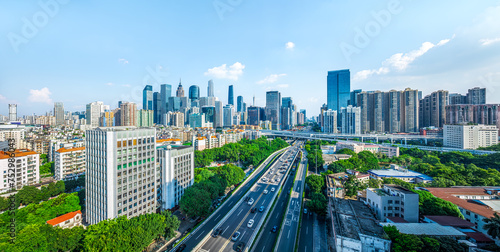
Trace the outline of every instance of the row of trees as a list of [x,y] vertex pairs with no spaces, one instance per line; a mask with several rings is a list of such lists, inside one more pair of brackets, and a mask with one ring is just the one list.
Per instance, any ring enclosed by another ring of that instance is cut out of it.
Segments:
[[54,162],[48,162],[47,155],[45,154],[40,154],[40,164],[39,171],[41,175],[44,174],[49,174],[53,175],[54,173],[55,168],[54,166]]
[[308,160],[309,169],[313,168],[317,170],[317,168],[322,168],[325,162],[322,156],[322,151],[320,147],[323,142],[324,141],[319,140],[316,140],[312,141],[307,141],[305,145],[305,150],[307,151],[307,155],[306,157]]
[[81,175],[76,179],[69,179],[64,181],[65,187],[65,189],[67,193],[72,192],[76,189],[79,188],[81,188],[85,186],[85,175]]
[[325,216],[327,211],[327,205],[328,201],[323,192],[325,188],[325,180],[323,176],[313,174],[307,177],[306,178],[305,182],[308,188],[308,196],[309,200],[306,202],[306,206],[309,210],[314,212],[321,216]]
[[380,169],[379,164],[379,159],[371,152],[367,151],[363,151],[356,153],[349,149],[342,149],[338,151],[337,150],[337,154],[347,154],[352,156],[346,160],[340,160],[332,163],[328,166],[328,170],[334,173],[344,172],[348,169],[352,170],[356,170],[362,172],[366,172],[371,169]]
[[43,186],[39,189],[33,186],[25,186],[16,193],[8,198],[0,197],[0,211],[4,211],[10,208],[10,203],[13,199],[15,202],[16,208],[22,205],[27,205],[33,203],[38,203],[41,201],[46,201],[50,198],[65,192],[65,185],[63,181],[58,181],[55,183],[51,183],[46,186]]
[[195,184],[185,190],[184,194],[179,203],[180,209],[189,216],[205,216],[209,214],[213,200],[223,195],[227,187],[240,183],[244,179],[245,175],[244,171],[239,167],[232,164],[228,164],[223,166],[218,167],[200,168],[196,168],[195,173]]
[[261,138],[254,140],[243,139],[236,143],[229,143],[220,148],[214,148],[201,151],[195,151],[195,167],[204,167],[209,166],[212,162],[217,161],[221,162],[226,161],[233,163],[238,161],[242,162],[245,167],[251,165],[256,166],[271,154],[278,150],[288,146],[287,142],[280,138],[276,138],[269,142],[266,137],[261,137]]

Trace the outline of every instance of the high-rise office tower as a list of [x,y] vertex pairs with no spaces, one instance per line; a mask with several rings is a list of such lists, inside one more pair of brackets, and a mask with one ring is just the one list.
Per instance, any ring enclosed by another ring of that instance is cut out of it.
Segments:
[[407,88],[403,91],[404,99],[404,132],[410,133],[411,132],[419,132],[419,91],[410,89],[411,88]]
[[17,104],[10,104],[8,105],[9,109],[9,121],[17,121]]
[[148,213],[155,213],[157,198],[155,191],[157,178],[156,173],[155,129],[146,128],[122,127],[105,127],[86,131],[86,174],[85,178],[86,214],[86,221],[90,224],[96,224],[104,220],[111,219],[121,216],[133,217]]
[[357,95],[363,91],[360,89],[356,89],[358,90],[352,90],[354,91],[350,92],[350,98],[348,102],[348,105],[353,105],[351,106],[356,107],[358,106],[357,103]]
[[214,97],[214,87],[213,80],[209,80],[208,82],[207,93],[207,97]]
[[237,112],[242,112],[243,110],[243,96],[238,96],[237,99]]
[[137,106],[135,103],[129,102],[123,102],[120,109],[120,120],[121,118],[120,126],[137,126]]
[[154,115],[153,120],[155,124],[161,124],[161,96],[159,92],[154,92],[153,95],[153,107]]
[[201,108],[201,111],[204,115],[205,113],[205,122],[209,122],[214,124],[212,125],[215,125],[215,115],[216,113],[215,106],[205,106]]
[[103,105],[104,106],[103,102],[97,101],[98,102],[93,102],[86,105],[86,124],[91,126],[92,127],[97,127],[99,126],[99,122],[101,115],[104,111]]
[[327,133],[337,133],[337,111],[329,109],[323,112],[323,131]]
[[234,109],[233,105],[229,104],[228,104],[223,107],[223,126],[226,127],[230,127],[233,125]]
[[291,129],[294,125],[293,126],[294,116],[294,111],[295,113],[293,101],[291,97],[283,97],[281,107],[282,107],[281,112],[281,128],[284,129]]
[[55,102],[54,105],[54,114],[56,121],[56,125],[63,125],[65,124],[64,111],[64,107],[62,102]]
[[176,92],[176,97],[182,97],[186,96],[184,94],[184,90],[181,83],[181,81],[180,79],[179,85]]
[[247,111],[248,113],[248,125],[253,125],[257,126],[259,125],[260,117],[260,108],[258,107],[250,106]]
[[118,101],[118,108],[120,108],[122,103],[122,101]]
[[191,101],[198,100],[200,97],[200,90],[198,86],[196,85],[191,85],[189,88],[189,98]]
[[215,115],[214,128],[219,128],[223,127],[223,105],[221,101],[216,101],[214,102],[215,106]]
[[141,107],[145,110],[153,110],[153,95],[152,86],[147,84],[143,90],[143,107]]
[[328,71],[327,82],[327,105],[328,109],[339,111],[341,107],[347,107],[349,98],[350,100],[350,72],[347,68],[346,70]]
[[168,98],[172,96],[171,94],[171,90],[172,88],[170,84],[161,84],[160,89],[161,87],[160,94],[161,103],[160,108],[161,120],[163,123],[164,119],[164,113],[165,115],[168,111]]
[[469,91],[468,92],[466,96],[466,100],[468,104],[486,104],[486,88],[482,88],[476,87],[472,89],[467,90]]
[[304,121],[306,117],[307,119],[306,113],[306,109],[302,109],[301,108],[300,113],[302,113],[304,117]]
[[420,100],[419,109],[419,127],[427,127],[432,126],[442,128],[446,122],[446,112],[445,108],[449,99],[448,95],[448,91],[444,90],[440,90],[431,93]]
[[281,128],[280,124],[281,116],[280,114],[281,110],[281,93],[278,91],[269,91],[267,92],[266,93],[266,119],[270,121],[271,122],[271,126],[273,130],[280,130]]
[[349,105],[345,108],[341,108],[342,126],[342,134],[360,134],[361,132],[360,118],[361,110],[359,107],[354,107],[350,105]]
[[234,98],[233,89],[233,85],[230,85],[228,89],[228,104],[230,104],[234,106]]

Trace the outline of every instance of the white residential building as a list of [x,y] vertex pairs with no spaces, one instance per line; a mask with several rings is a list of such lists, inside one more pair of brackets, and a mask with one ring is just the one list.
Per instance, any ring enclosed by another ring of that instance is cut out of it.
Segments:
[[369,188],[366,190],[367,194],[366,196],[368,205],[373,209],[378,219],[382,221],[385,221],[387,217],[400,217],[409,222],[417,223],[419,219],[419,195],[416,193],[399,186],[389,185],[384,185],[383,189]]
[[194,182],[194,148],[190,146],[179,146],[165,145],[163,146],[157,147],[156,151],[159,164],[159,171],[157,174],[157,178],[158,182],[157,187],[158,194],[157,197],[162,209],[171,209],[178,205],[181,198],[186,188],[190,187]]
[[332,110],[328,109],[330,110],[324,111],[323,116],[324,120],[323,127],[323,131],[327,133],[336,133],[338,132],[337,127],[337,112],[336,110]]
[[98,102],[93,102],[86,105],[86,121],[87,125],[89,125],[94,128],[99,126],[99,120],[101,116],[101,115],[104,111],[104,106],[103,102],[97,101]]
[[444,146],[449,147],[465,149],[476,149],[479,147],[487,147],[498,144],[498,128],[494,125],[444,125],[443,137],[444,139]]
[[54,161],[55,179],[58,180],[64,180],[76,178],[80,175],[85,173],[85,147],[63,148],[58,149],[55,153],[55,163]]
[[[5,192],[11,189],[11,183],[14,183],[15,189],[20,189],[26,185],[30,185],[38,183],[40,179],[39,172],[39,154],[33,151],[26,149],[17,149],[12,153],[8,152],[0,151],[0,193]],[[9,164],[13,164],[15,166],[15,170],[9,169]],[[12,158],[14,159],[12,160],[8,161]]]
[[86,131],[86,221],[90,224],[95,224],[103,220],[110,219],[124,215],[132,217],[142,214],[156,212],[156,175],[155,128],[137,128],[133,126],[120,126],[118,127],[99,127],[93,130]]
[[361,109],[360,107],[354,107],[350,105],[345,108],[343,106],[341,109],[341,116],[342,134],[360,134],[361,132],[361,125],[360,121]]
[[27,148],[27,144],[25,140],[25,137],[26,131],[24,128],[18,129],[14,129],[10,129],[0,130],[0,141],[8,141],[9,139],[13,139],[14,141],[14,148],[17,149],[23,149]]

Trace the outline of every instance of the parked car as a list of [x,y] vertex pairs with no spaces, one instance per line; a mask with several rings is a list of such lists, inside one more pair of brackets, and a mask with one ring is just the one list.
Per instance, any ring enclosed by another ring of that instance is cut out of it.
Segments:
[[239,231],[235,232],[232,236],[232,241],[237,241],[240,235],[240,232]]

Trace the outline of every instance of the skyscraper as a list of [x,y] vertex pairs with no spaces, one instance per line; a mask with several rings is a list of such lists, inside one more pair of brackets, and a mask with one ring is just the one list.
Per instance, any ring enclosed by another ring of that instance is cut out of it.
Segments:
[[159,92],[154,92],[153,95],[153,109],[154,113],[153,120],[155,124],[161,124],[161,96]]
[[466,96],[466,100],[468,104],[486,104],[486,88],[482,88],[476,87],[472,89],[467,90],[469,91],[468,92]]
[[353,105],[351,106],[356,107],[358,106],[357,103],[357,95],[363,91],[360,89],[356,89],[358,90],[352,90],[354,91],[350,92],[350,98],[348,104],[349,105]]
[[123,102],[120,109],[120,118],[121,120],[120,125],[123,126],[137,126],[137,106],[135,103],[129,102]]
[[273,130],[280,130],[281,128],[280,124],[281,118],[280,111],[281,113],[281,93],[278,91],[270,91],[266,92],[266,118],[271,122],[271,126]]
[[223,107],[223,126],[226,127],[231,127],[233,124],[234,109],[233,105],[229,104],[228,104]]
[[411,132],[419,132],[419,91],[410,89],[411,88],[407,88],[403,91],[404,97],[404,132],[410,133]]
[[243,96],[238,96],[237,99],[237,112],[242,112],[243,110]]
[[221,101],[214,101],[215,107],[215,115],[214,124],[214,128],[219,128],[223,127],[223,105]]
[[361,132],[360,118],[361,110],[359,107],[354,107],[350,105],[349,105],[345,108],[341,108],[342,126],[342,134],[360,134]]
[[[155,142],[155,129],[128,127],[118,127],[98,128],[86,131],[86,174],[85,178],[86,214],[87,223],[94,224],[107,219],[111,219],[121,216],[133,217],[148,213],[154,213],[156,209],[156,199],[155,187],[157,179]],[[130,154],[133,148],[134,154]]]
[[213,123],[214,126],[212,127],[215,127],[215,116],[216,112],[215,111],[215,107],[213,106],[205,106],[201,108],[201,111],[204,115],[205,113],[205,122],[208,122]]
[[300,112],[301,113],[304,115],[304,118],[307,118],[306,113],[306,109],[301,109]]
[[17,104],[10,104],[8,105],[9,109],[9,121],[17,121]]
[[337,111],[329,109],[323,112],[323,131],[327,133],[337,133],[337,120],[338,116],[337,115]]
[[214,97],[214,87],[213,80],[209,80],[208,82],[207,93],[207,97]]
[[294,106],[293,101],[291,97],[284,97],[282,98],[281,111],[281,128],[284,129],[290,129],[294,126],[293,124],[296,119],[294,119]]
[[350,100],[350,72],[347,68],[346,70],[328,71],[327,82],[327,105],[328,109],[339,111],[341,107],[347,107],[349,98]]
[[181,82],[181,81],[180,79],[179,85],[176,92],[176,97],[184,97],[184,92]]
[[233,85],[230,85],[228,89],[228,104],[230,104],[234,106],[234,100],[233,89]]
[[446,112],[445,108],[449,99],[448,95],[448,91],[443,90],[439,90],[434,92],[420,100],[419,109],[419,127],[427,127],[432,126],[442,128],[446,122]]
[[171,97],[171,85],[169,84],[161,84],[160,97],[161,100],[160,111],[162,123],[164,120],[164,114],[166,114],[168,110],[167,111],[168,106],[167,105],[169,97]]
[[104,111],[103,105],[104,106],[103,102],[97,101],[98,102],[93,102],[86,105],[86,124],[91,126],[92,127],[97,127],[99,126],[99,122],[101,115]]
[[249,106],[247,112],[248,110],[248,125],[253,125],[257,126],[259,125],[260,117],[260,109],[259,107]]
[[143,107],[141,107],[145,110],[153,110],[153,95],[152,86],[147,84],[143,90]]
[[62,102],[55,102],[54,105],[54,114],[56,121],[56,125],[63,125],[65,124],[64,111],[64,107]]
[[200,90],[198,86],[196,85],[191,85],[189,88],[189,98],[191,101],[198,100],[200,97]]

